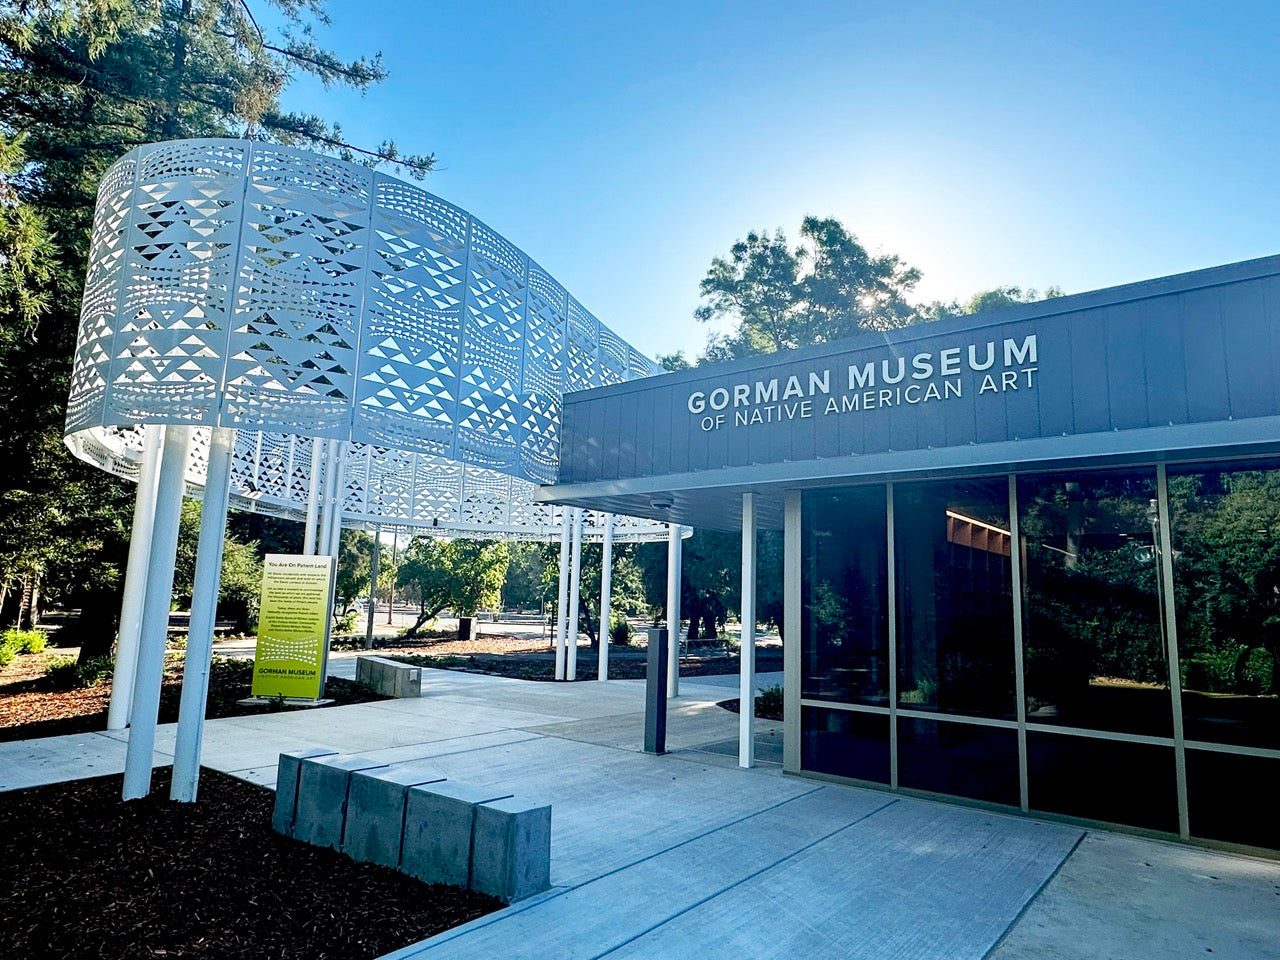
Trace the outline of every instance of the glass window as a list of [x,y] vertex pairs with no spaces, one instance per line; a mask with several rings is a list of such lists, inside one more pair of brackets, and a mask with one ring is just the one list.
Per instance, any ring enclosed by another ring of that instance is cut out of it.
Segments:
[[887,784],[890,780],[889,745],[889,719],[887,715],[805,707],[802,711],[802,766],[805,770]]
[[967,797],[1015,806],[1019,803],[1017,731],[964,723],[900,717],[898,745],[899,759],[899,784],[904,787]]
[[884,486],[805,492],[802,507],[803,567],[802,584],[802,693],[805,698],[888,705],[887,507]]
[[1073,816],[1175,833],[1178,829],[1174,751],[1168,747],[1112,741],[1076,735],[1063,735],[1028,731],[1029,808]]
[[1186,754],[1189,826],[1192,836],[1276,849],[1280,849],[1280,818],[1277,814],[1277,793],[1280,789],[1280,759],[1255,757],[1189,749]]
[[898,603],[898,696],[901,707],[1002,718],[1015,715],[1010,542],[1007,479],[1002,478],[894,486],[896,587]]
[[1080,473],[1058,476],[1022,476],[1018,482],[1018,504],[1024,575],[1024,669],[1028,722],[1165,736],[1172,736],[1172,704],[1168,685],[1155,468],[1136,471]]
[[1190,740],[1280,748],[1280,671],[1276,660],[1280,650],[1280,465],[1272,462],[1253,465],[1169,471],[1179,654],[1185,737]]

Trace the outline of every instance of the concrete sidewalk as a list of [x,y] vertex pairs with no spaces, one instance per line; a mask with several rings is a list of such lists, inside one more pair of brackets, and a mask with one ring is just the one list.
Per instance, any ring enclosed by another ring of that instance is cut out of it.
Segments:
[[[553,805],[552,884],[550,892],[391,955],[396,958],[580,957],[885,958],[1204,958],[1280,958],[1280,864],[881,792],[782,776],[774,763],[747,772],[736,768],[736,718],[714,704],[735,692],[733,679],[682,679],[680,698],[672,702],[667,757],[642,755],[643,684],[637,680],[555,685],[427,669],[421,698],[210,722],[205,726],[205,765],[272,786],[279,751],[325,745],[391,762],[420,759],[450,779],[508,789]],[[0,790],[122,770],[125,734],[86,734],[0,745]],[[780,725],[761,721],[756,746],[761,757],[780,755]],[[157,762],[167,762],[175,733],[170,725],[159,730]]]

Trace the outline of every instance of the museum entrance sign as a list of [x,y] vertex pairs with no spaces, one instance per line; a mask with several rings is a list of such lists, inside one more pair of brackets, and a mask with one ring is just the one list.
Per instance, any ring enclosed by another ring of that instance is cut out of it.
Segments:
[[264,567],[257,644],[251,693],[255,696],[318,699],[322,693],[331,619],[334,573],[334,557],[269,554],[264,559]]

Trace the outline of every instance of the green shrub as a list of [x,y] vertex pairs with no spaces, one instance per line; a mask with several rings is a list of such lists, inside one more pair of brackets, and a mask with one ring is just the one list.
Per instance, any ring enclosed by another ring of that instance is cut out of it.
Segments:
[[14,658],[17,653],[17,647],[6,642],[0,641],[0,669],[8,665]]
[[1242,686],[1246,692],[1257,694],[1267,694],[1272,692],[1275,672],[1275,659],[1269,651],[1262,647],[1255,647],[1250,650],[1242,665]]
[[359,617],[359,610],[352,609],[343,614],[336,617],[334,623],[334,632],[339,633],[350,633],[355,630]]
[[756,699],[756,714],[762,716],[781,716],[783,709],[783,687],[778,685],[761,689]]
[[82,664],[73,659],[63,658],[50,662],[46,668],[47,675],[51,678],[54,687],[58,689],[89,688],[111,675],[115,662],[112,657],[94,658]]
[[13,648],[15,652],[24,653],[38,653],[43,651],[47,645],[47,636],[43,631],[32,630],[9,629],[0,634],[0,644]]
[[630,643],[634,634],[634,629],[624,615],[620,613],[610,613],[609,636],[611,642],[618,645],[625,645]]

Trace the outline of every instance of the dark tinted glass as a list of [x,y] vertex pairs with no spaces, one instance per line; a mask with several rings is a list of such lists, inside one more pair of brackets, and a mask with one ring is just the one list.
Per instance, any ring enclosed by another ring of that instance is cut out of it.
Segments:
[[1190,740],[1280,748],[1280,671],[1276,660],[1280,649],[1280,469],[1273,463],[1260,465],[1271,469],[1199,469],[1193,473],[1170,471],[1168,479],[1172,517],[1179,653],[1185,736]]
[[802,507],[803,564],[802,585],[802,694],[808,698],[887,705],[888,692],[887,512],[885,487],[805,492]]
[[899,782],[901,786],[967,797],[1015,806],[1019,804],[1017,745],[1017,731],[963,723],[899,717]]
[[882,783],[890,783],[889,753],[889,717],[882,715],[804,707],[802,711],[802,767],[806,770]]
[[1028,721],[1163,736],[1172,736],[1172,710],[1162,618],[1164,614],[1155,474],[1153,467],[1139,471],[1020,477],[1018,487],[1019,521],[1024,560],[1024,663]]
[[1233,755],[1190,749],[1186,753],[1190,834],[1195,836],[1280,850],[1280,816],[1277,809],[1277,797],[1280,793],[1280,759]]
[[1173,748],[1030,731],[1027,735],[1029,775],[1029,804],[1032,809],[1170,832],[1178,830],[1174,753]]
[[1001,479],[898,485],[894,487],[896,582],[898,605],[899,704],[908,708],[994,717],[1014,717],[1014,669],[1010,547],[1007,480]]

